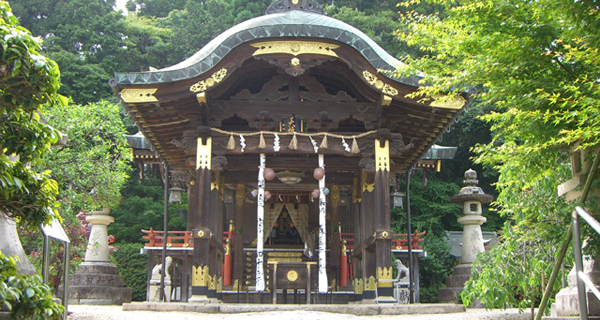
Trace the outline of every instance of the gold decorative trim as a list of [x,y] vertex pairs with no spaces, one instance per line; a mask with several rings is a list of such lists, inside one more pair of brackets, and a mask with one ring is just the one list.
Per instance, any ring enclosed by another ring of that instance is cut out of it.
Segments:
[[223,276],[219,277],[217,281],[217,285],[216,292],[218,293],[222,293],[223,283],[223,277],[221,277]]
[[382,99],[382,105],[385,106],[390,106],[392,101],[392,98],[390,96],[386,95],[384,95]]
[[293,262],[295,263],[302,262],[302,258],[298,257],[294,258],[295,257],[276,257],[272,258],[268,258],[266,263],[273,264],[281,262]]
[[220,83],[226,76],[227,74],[227,69],[223,68],[218,71],[212,74],[211,77],[205,79],[198,82],[190,87],[190,91],[197,93],[200,93],[205,91],[216,84]]
[[331,199],[333,208],[338,208],[339,206],[340,195],[339,190],[339,186],[335,185],[334,184],[331,188]]
[[258,49],[253,54],[253,56],[268,54],[277,54],[275,53],[289,54],[296,56],[303,54],[317,54],[335,57],[338,57],[334,50],[340,46],[331,44],[319,42],[291,41],[274,41],[272,42],[263,42],[251,44],[251,46]]
[[208,282],[207,282],[209,275],[208,276],[209,267],[207,266],[202,267],[202,266],[197,267],[193,266],[192,267],[192,286],[207,286]]
[[231,255],[232,251],[231,244],[231,238],[227,238],[226,240],[225,255]]
[[353,281],[353,286],[355,295],[356,294],[363,294],[364,290],[364,285],[363,280],[359,278],[355,278]]
[[[367,173],[363,170],[361,174],[361,189],[364,194],[365,191],[372,192],[373,192],[375,187],[374,184],[375,183],[367,183]],[[362,200],[362,196],[358,201],[361,202]]]
[[237,206],[241,206],[244,204],[245,196],[245,186],[242,184],[238,184],[236,190],[236,204]]
[[125,89],[120,92],[121,99],[127,103],[151,102],[158,102],[158,99],[154,95],[158,88],[151,88],[149,89]]
[[[392,268],[391,266],[388,268],[383,267],[378,267],[376,271],[378,283],[377,282],[378,287],[393,287],[393,284],[391,280],[393,279],[392,272]],[[381,280],[385,280],[386,281],[381,281]]]
[[434,101],[430,104],[433,107],[435,107],[447,109],[452,109],[457,110],[462,108],[465,104],[467,102],[466,99],[461,96],[455,96],[455,97],[451,99],[447,99],[446,96],[440,95],[434,95],[433,97]]
[[384,238],[388,238],[389,236],[389,235],[388,231],[384,231],[381,233],[381,237]]
[[297,271],[293,270],[289,270],[287,274],[287,279],[292,282],[293,282],[297,281],[299,276],[298,275]]
[[213,277],[209,275],[207,275],[207,279],[208,287],[209,290],[216,290],[216,276]]
[[382,92],[387,95],[394,96],[398,95],[398,90],[388,84],[384,82],[376,76],[371,73],[367,70],[363,71],[363,76],[367,82],[378,90]]
[[206,145],[202,145],[202,138],[198,138],[197,143],[197,158],[196,169],[206,169],[210,170],[212,162],[211,158],[212,150],[212,138],[208,136]]
[[197,235],[199,235],[197,236],[201,238],[204,237],[205,234],[203,230],[199,230],[201,231],[198,231]]
[[375,291],[376,287],[376,280],[374,276],[370,276],[370,277],[366,279],[365,283],[365,287],[364,290],[367,291]]
[[376,171],[390,171],[389,150],[389,140],[385,140],[383,147],[382,147],[379,139],[375,139],[375,151]]
[[270,252],[266,255],[268,255],[268,257],[302,257],[302,252]]

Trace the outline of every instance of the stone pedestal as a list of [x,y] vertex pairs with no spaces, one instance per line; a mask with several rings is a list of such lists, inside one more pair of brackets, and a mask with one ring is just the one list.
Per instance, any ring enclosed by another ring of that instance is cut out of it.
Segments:
[[403,286],[402,287],[400,283],[395,283],[394,286],[394,291],[393,296],[395,300],[396,300],[398,304],[409,304],[410,302],[410,293],[409,289]]
[[[559,291],[557,295],[555,304],[556,308],[556,316],[574,316],[580,314],[579,305],[579,301],[575,268],[572,268],[568,276],[568,286]],[[584,272],[596,286],[599,290],[600,276],[600,264],[588,257],[584,259]],[[591,291],[590,289],[586,287],[587,300],[588,304],[588,312],[589,316],[600,316],[600,302]]]
[[118,269],[114,264],[108,263],[104,264],[98,263],[89,264],[84,262],[79,267],[74,275],[70,278],[69,293],[69,304],[115,305],[131,302],[132,290],[124,286],[124,278],[118,274]]
[[0,251],[7,256],[11,256],[15,255],[19,257],[19,261],[17,263],[18,272],[22,274],[29,274],[31,275],[37,273],[24,251],[18,235],[15,220],[8,217],[0,210],[0,234],[2,238],[0,242]]
[[109,209],[101,211],[93,212],[86,219],[92,227],[88,243],[84,260],[70,280],[69,293],[69,303],[74,304],[91,304],[104,305],[121,304],[131,302],[132,290],[128,288],[124,287],[124,278],[118,274],[118,269],[114,264],[110,263],[108,241],[107,225],[113,222],[114,218],[109,215]]
[[462,292],[465,282],[470,279],[471,269],[471,264],[470,263],[466,264],[460,264],[454,268],[453,275],[445,279],[446,288],[439,289],[438,298],[439,296],[439,302],[444,303],[456,303],[461,292]]

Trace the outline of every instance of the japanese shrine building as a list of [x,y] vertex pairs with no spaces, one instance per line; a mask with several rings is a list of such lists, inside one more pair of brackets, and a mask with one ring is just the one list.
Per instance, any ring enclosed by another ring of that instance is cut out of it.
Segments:
[[[425,103],[405,97],[418,89],[418,78],[395,78],[382,70],[394,71],[402,64],[356,28],[325,15],[322,7],[312,0],[277,0],[270,5],[265,15],[240,23],[217,37],[190,58],[176,65],[155,71],[119,73],[109,83],[153,150],[139,148],[138,161],[159,160],[169,166],[171,186],[186,189],[189,195],[188,228],[193,235],[192,264],[187,266],[191,284],[191,302],[221,297],[219,293],[224,289],[263,292],[275,285],[280,289],[307,288],[324,294],[332,287],[346,286],[359,298],[392,297],[392,236],[390,210],[390,177],[418,166],[436,167],[436,161],[422,159],[459,113],[467,100],[460,97],[449,102]],[[342,234],[353,234],[351,243],[342,244]],[[230,221],[234,221],[228,242],[221,235],[229,230]],[[351,271],[342,268],[346,254]]]

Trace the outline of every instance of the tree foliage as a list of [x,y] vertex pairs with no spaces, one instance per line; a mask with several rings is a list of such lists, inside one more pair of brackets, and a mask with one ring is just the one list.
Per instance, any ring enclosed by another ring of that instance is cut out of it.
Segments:
[[[549,276],[548,268],[553,254],[552,248],[562,238],[569,210],[556,193],[556,187],[568,177],[568,165],[565,149],[577,143],[579,148],[586,148],[597,144],[599,135],[600,63],[597,56],[600,40],[600,7],[596,2],[495,0],[459,2],[433,0],[446,8],[444,15],[425,15],[408,11],[403,17],[410,25],[410,32],[400,36],[410,44],[419,45],[428,55],[418,59],[406,59],[414,70],[420,70],[430,85],[418,92],[425,98],[441,93],[455,94],[476,85],[480,91],[476,96],[482,106],[495,106],[497,110],[481,117],[491,123],[493,138],[490,143],[477,145],[477,162],[499,171],[497,204],[501,214],[510,220],[504,228],[503,244],[495,257],[484,255],[479,263],[483,269],[467,287],[464,297],[467,303],[478,297],[488,306],[503,306],[507,303],[521,307],[531,304],[541,292],[541,280]],[[536,250],[530,250],[532,245],[541,246]],[[402,74],[415,71],[402,70]]]
[[59,199],[65,208],[74,214],[80,210],[87,212],[105,207],[110,207],[118,204],[121,199],[120,189],[125,183],[128,177],[130,152],[125,137],[126,132],[119,106],[102,101],[85,105],[72,104],[69,108],[50,108],[46,110],[48,122],[69,137],[65,145],[58,147],[51,153],[35,162],[36,166],[44,168],[51,168],[53,177],[59,182],[60,195]]
[[2,1],[0,5],[0,92],[2,96],[0,103],[0,210],[9,216],[16,218],[21,225],[36,228],[43,222],[49,222],[55,214],[53,209],[57,207],[55,200],[57,189],[56,182],[50,178],[48,172],[33,170],[26,164],[47,153],[52,143],[58,141],[58,133],[42,121],[38,112],[43,105],[62,107],[66,102],[57,93],[59,86],[59,70],[55,62],[46,58],[39,53],[41,41],[31,35],[29,31],[21,26],[6,2]]

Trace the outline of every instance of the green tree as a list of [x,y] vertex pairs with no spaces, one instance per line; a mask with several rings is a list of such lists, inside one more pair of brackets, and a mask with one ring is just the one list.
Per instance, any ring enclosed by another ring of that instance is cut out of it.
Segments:
[[0,67],[0,91],[2,95],[0,102],[0,187],[0,210],[9,216],[17,219],[20,224],[28,227],[37,228],[41,223],[48,222],[56,215],[52,209],[58,207],[54,200],[58,190],[56,182],[50,178],[47,171],[35,171],[26,164],[48,153],[50,146],[58,140],[58,133],[40,119],[39,111],[43,105],[50,105],[59,108],[63,107],[67,100],[57,94],[59,86],[59,70],[55,62],[40,55],[40,40],[32,36],[28,30],[20,26],[7,3],[3,1],[0,4],[0,50],[1,54]]
[[69,108],[50,108],[46,110],[48,123],[69,136],[67,143],[57,148],[51,153],[35,162],[36,167],[51,168],[53,177],[58,181],[60,192],[59,199],[67,211],[72,212],[71,217],[80,210],[87,212],[117,205],[121,199],[120,189],[128,179],[130,151],[125,138],[126,131],[119,106],[102,101],[85,105],[72,104]]
[[[109,231],[115,238],[116,244],[127,243],[141,243],[145,242],[142,237],[141,229],[146,229],[163,230],[164,196],[163,184],[158,174],[148,168],[145,173],[145,178],[143,182],[136,178],[136,174],[132,174],[132,178],[123,189],[123,194],[124,200],[110,212],[115,218],[115,222],[108,226]],[[181,204],[169,204],[168,217],[169,215],[168,229],[181,231],[186,230],[187,220],[187,198],[184,193]]]
[[[38,228],[43,223],[50,222],[52,218],[59,218],[54,211],[58,205],[55,199],[58,190],[56,182],[50,178],[48,172],[39,172],[31,169],[27,163],[47,153],[52,143],[58,140],[58,132],[40,120],[39,112],[43,105],[64,106],[66,100],[57,94],[59,86],[59,72],[57,64],[40,54],[40,40],[33,37],[28,30],[20,26],[8,3],[0,0],[0,91],[1,95],[0,106],[0,214],[16,219],[20,225],[31,228]],[[41,283],[38,275],[19,275],[15,258],[4,256],[0,251],[0,308],[9,308],[12,317],[30,317],[59,319],[63,311],[62,307],[53,301],[49,288]]]
[[[476,276],[463,295],[467,304],[478,296],[488,306],[503,306],[507,303],[521,307],[529,306],[540,296],[542,279],[548,279],[554,249],[566,227],[568,211],[566,203],[556,195],[556,187],[568,177],[568,164],[565,149],[577,143],[579,148],[587,148],[598,143],[600,86],[597,81],[600,75],[600,62],[597,57],[600,40],[600,8],[597,3],[564,1],[460,1],[432,1],[445,7],[444,15],[405,14],[403,18],[410,23],[410,32],[400,36],[410,44],[419,45],[428,55],[418,59],[406,59],[413,70],[421,70],[430,86],[423,87],[419,94],[426,99],[437,94],[451,92],[450,97],[475,85],[480,88],[477,98],[483,106],[495,105],[497,110],[481,117],[492,124],[492,142],[476,147],[477,161],[499,172],[497,204],[501,214],[508,218],[503,237],[504,245],[497,250],[506,250],[511,257],[527,256],[527,259],[500,260],[506,255],[491,257],[484,255],[477,266],[483,267],[480,276]],[[526,251],[533,244],[544,246],[537,250]],[[491,291],[495,300],[485,298]],[[518,288],[525,283],[532,284],[522,289]],[[510,277],[503,276],[507,272],[513,272]],[[500,285],[492,280],[505,281]],[[402,74],[415,71],[402,70]]]

